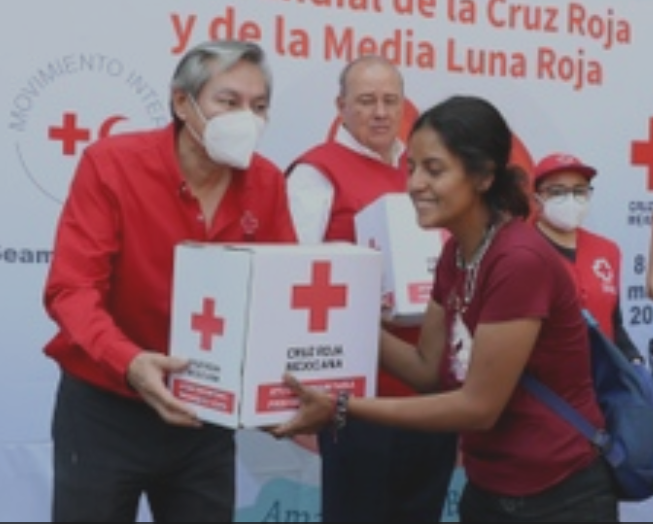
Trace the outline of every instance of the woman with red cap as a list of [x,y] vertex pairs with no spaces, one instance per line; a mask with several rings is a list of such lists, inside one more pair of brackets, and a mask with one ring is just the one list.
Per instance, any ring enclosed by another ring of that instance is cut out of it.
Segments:
[[582,303],[596,318],[603,332],[613,340],[629,360],[644,361],[624,327],[619,297],[620,293],[621,250],[614,241],[583,228],[582,223],[588,212],[593,189],[591,182],[597,173],[596,169],[584,163],[576,157],[565,153],[554,153],[543,158],[535,167],[534,178],[535,222],[537,228],[551,243],[562,256],[569,261],[569,266],[577,283]]

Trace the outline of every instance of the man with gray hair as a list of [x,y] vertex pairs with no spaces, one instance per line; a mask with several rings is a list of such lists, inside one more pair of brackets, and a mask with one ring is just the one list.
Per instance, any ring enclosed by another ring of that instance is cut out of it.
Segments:
[[135,522],[141,496],[145,497],[155,522],[233,522],[235,499],[235,444],[233,430],[201,422],[191,408],[170,392],[165,377],[188,366],[188,362],[168,355],[174,247],[182,241],[213,242],[294,242],[296,238],[288,207],[284,176],[278,167],[255,151],[267,118],[272,86],[263,50],[254,43],[235,41],[209,41],[192,48],[179,62],[171,82],[170,103],[173,121],[164,128],[127,133],[104,138],[86,148],[78,164],[58,223],[53,258],[44,291],[44,306],[59,329],[45,347],[45,354],[56,362],[61,370],[52,423],[54,465],[53,522]]

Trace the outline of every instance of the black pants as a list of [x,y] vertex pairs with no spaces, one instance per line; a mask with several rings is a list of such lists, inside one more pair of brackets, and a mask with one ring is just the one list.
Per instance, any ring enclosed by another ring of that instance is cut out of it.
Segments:
[[410,431],[375,425],[351,418],[339,433],[335,442],[330,429],[318,435],[322,462],[321,500],[322,522],[440,522],[441,517],[457,455],[457,440],[455,435]]
[[618,522],[618,505],[611,475],[603,459],[599,459],[590,466],[572,475],[557,485],[538,494],[524,497],[507,497],[487,492],[469,483],[464,488],[460,504],[460,522]]
[[235,444],[233,430],[207,424],[202,429],[174,427],[164,422],[156,412],[142,402],[129,399],[101,390],[64,374],[58,388],[52,427],[54,447],[54,488],[52,522],[135,522],[141,496],[145,494],[154,522],[233,522],[235,499]]

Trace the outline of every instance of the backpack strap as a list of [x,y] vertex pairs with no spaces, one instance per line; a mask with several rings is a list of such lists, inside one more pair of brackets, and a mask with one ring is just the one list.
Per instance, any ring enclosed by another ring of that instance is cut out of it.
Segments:
[[[605,455],[609,454],[611,441],[609,435],[604,429],[598,428],[588,421],[583,415],[550,388],[528,372],[524,371],[520,381],[521,385],[551,409],[557,413],[586,437],[591,442],[601,450]],[[587,308],[582,308],[582,315],[589,329],[597,333],[602,334],[599,328],[598,322]]]
[[556,393],[528,372],[524,372],[520,380],[521,385],[537,398],[558,414],[579,431],[591,442],[603,452],[607,453],[610,446],[610,438],[606,431],[596,427],[592,424],[581,414],[561,397]]

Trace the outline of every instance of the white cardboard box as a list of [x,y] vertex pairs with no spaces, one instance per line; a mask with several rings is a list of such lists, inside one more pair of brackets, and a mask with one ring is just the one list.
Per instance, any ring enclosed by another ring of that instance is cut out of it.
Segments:
[[355,226],[358,244],[378,249],[383,254],[383,316],[386,321],[402,325],[415,325],[421,323],[429,298],[434,279],[434,269],[448,234],[444,229],[425,229],[419,226],[414,207],[407,193],[390,193],[379,198],[361,210],[355,217]]
[[176,247],[174,273],[170,353],[191,360],[188,371],[170,377],[170,387],[174,394],[194,407],[202,420],[229,427],[257,427],[276,424],[288,420],[297,407],[296,399],[281,382],[283,373],[288,370],[305,382],[327,389],[348,389],[358,396],[373,396],[376,390],[382,261],[378,251],[348,243],[321,244],[308,246],[284,244],[255,245],[239,244],[182,243]]

